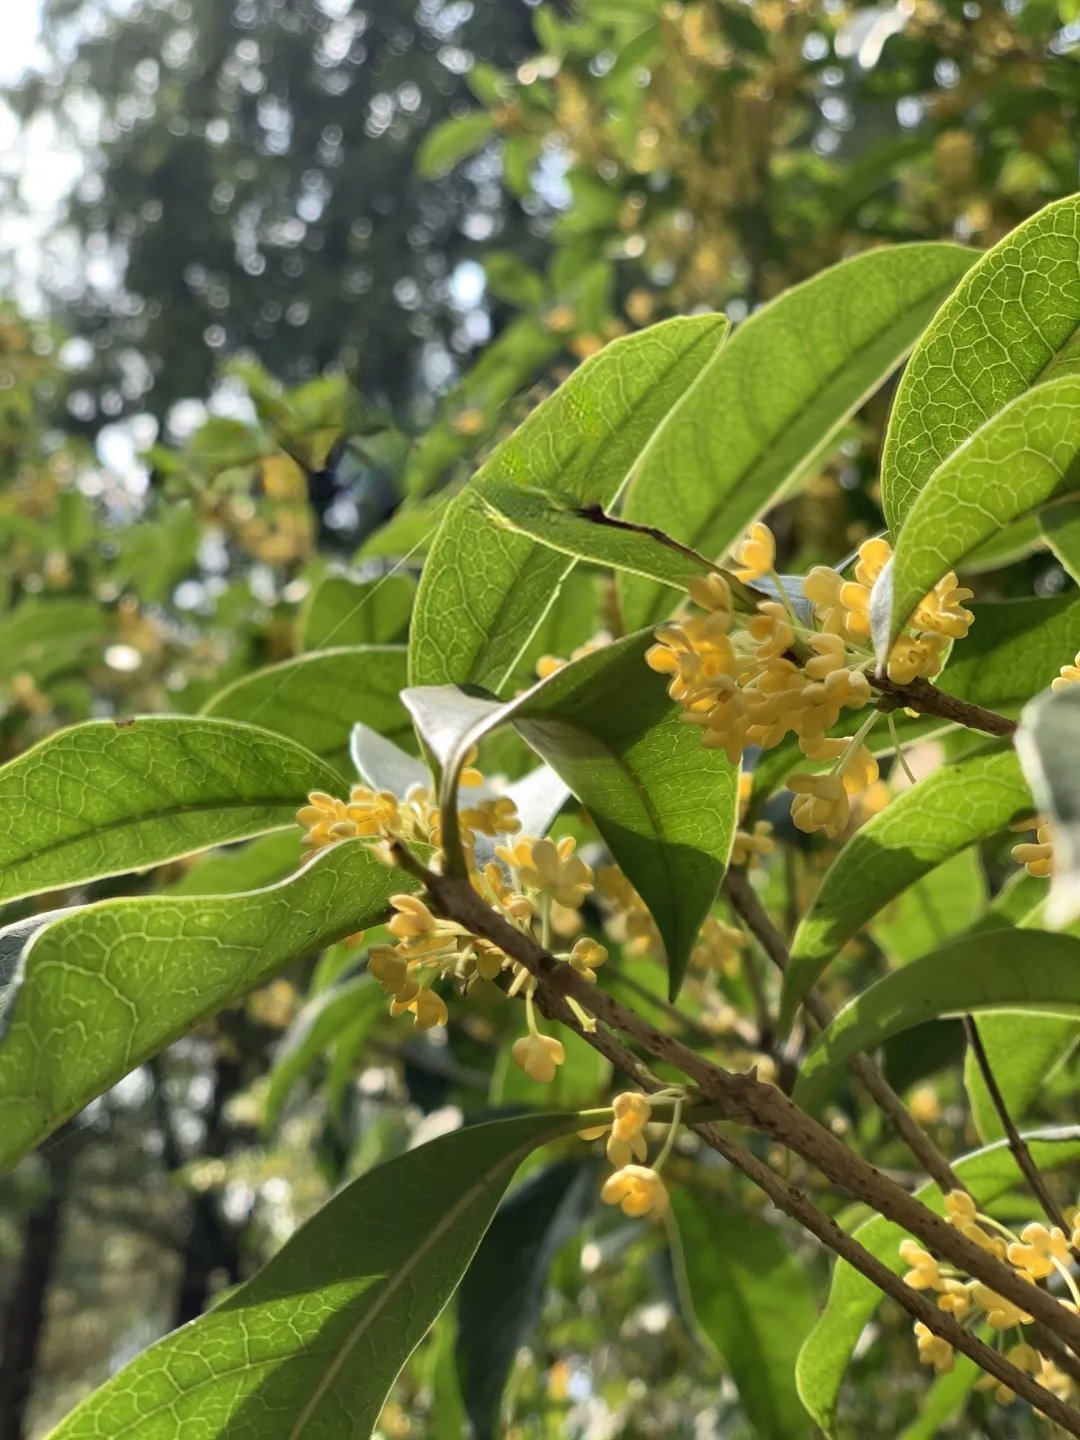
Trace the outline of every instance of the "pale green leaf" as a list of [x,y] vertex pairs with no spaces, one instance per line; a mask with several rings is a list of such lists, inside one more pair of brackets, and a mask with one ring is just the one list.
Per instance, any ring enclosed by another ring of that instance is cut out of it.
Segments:
[[206,703],[203,714],[244,720],[298,740],[332,765],[339,775],[336,786],[320,787],[341,790],[341,777],[348,775],[349,737],[354,723],[362,718],[368,727],[400,744],[412,741],[411,725],[398,697],[406,682],[406,652],[402,646],[359,646],[320,650],[257,671],[235,682]]
[[855,1054],[874,1049],[893,1035],[932,1019],[985,1011],[1022,1011],[1067,1018],[1080,1017],[1080,938],[1048,932],[1010,928],[961,938],[881,978],[851,999],[817,1038],[802,1061],[794,1092],[795,1102],[812,1111],[820,1108],[837,1073]]
[[558,596],[560,583],[575,561],[524,536],[490,523],[483,500],[489,487],[514,485],[548,492],[571,503],[607,505],[616,497],[636,461],[671,410],[680,402],[715,356],[728,324],[719,315],[670,320],[612,343],[585,363],[508,438],[449,506],[425,567],[414,613],[410,645],[410,681],[414,686],[472,682],[498,693],[505,686],[519,656]]
[[1055,693],[1045,693],[1025,707],[1015,741],[1039,810],[1050,819],[1053,829],[1053,867],[1051,888],[1045,911],[1046,924],[1057,929],[1073,923],[1080,914],[1080,686],[1070,685]]
[[793,1258],[778,1229],[759,1218],[750,1218],[727,1203],[680,1185],[673,1194],[673,1209],[681,1240],[683,1279],[699,1327],[717,1349],[737,1389],[743,1411],[761,1440],[802,1440],[814,1433],[795,1387],[795,1365],[801,1344],[816,1322],[816,1306],[805,1268]]
[[968,929],[981,913],[986,903],[986,883],[976,849],[969,848],[948,859],[901,893],[895,902],[880,914],[870,928],[874,939],[893,966],[906,964]]
[[783,1027],[788,1027],[799,1002],[841,946],[890,901],[945,860],[1031,811],[1031,801],[1014,751],[993,746],[970,753],[938,769],[924,781],[903,792],[850,838],[831,866],[793,938],[790,967],[785,977],[781,1011]]
[[[1080,1033],[1076,1020],[1037,1015],[1008,1013],[984,1015],[976,1023],[990,1068],[1008,1113],[1016,1124],[1022,1125],[1050,1075],[1074,1049]],[[974,1124],[980,1138],[986,1143],[1003,1138],[1004,1130],[973,1052],[969,1046],[965,1058],[964,1079]],[[1016,936],[1016,944],[1021,950],[1025,943],[1023,936]]]
[[1080,582],[1080,501],[1068,501],[1047,507],[1038,517],[1040,532],[1053,553],[1075,582]]
[[174,896],[231,894],[263,888],[282,880],[297,869],[307,854],[300,844],[300,831],[291,825],[287,830],[277,831],[244,844],[198,855],[178,879],[158,886],[157,893],[166,893]]
[[953,1369],[936,1378],[920,1402],[919,1416],[899,1435],[899,1440],[938,1440],[943,1426],[957,1415],[964,1406],[976,1382],[982,1373],[977,1365],[964,1354],[956,1354]]
[[[835,1414],[840,1388],[857,1343],[882,1301],[881,1291],[846,1262],[836,1262],[826,1309],[800,1352],[797,1367],[797,1383],[804,1406],[829,1438],[836,1437]],[[985,1210],[1022,1180],[1013,1157],[1004,1142],[975,1152],[953,1163],[957,1176]],[[1075,1162],[1080,1155],[1080,1130],[1067,1129],[1036,1133],[1025,1137],[1038,1169],[1047,1172]],[[907,1268],[897,1249],[906,1232],[883,1217],[875,1217],[860,1225],[854,1233],[861,1244],[897,1274]],[[917,1191],[918,1199],[941,1215],[945,1199],[931,1181]]]
[[0,1048],[0,1167],[16,1161],[68,1117],[207,1016],[254,988],[286,965],[360,929],[379,923],[388,911],[390,894],[415,887],[407,876],[380,863],[362,843],[351,841],[328,848],[294,877],[267,889],[226,897],[145,897],[107,901],[69,912],[37,933],[22,954],[23,978],[15,999],[9,1030]]
[[[812,471],[851,416],[905,356],[936,309],[976,257],[972,251],[945,244],[915,244],[873,251],[847,260],[778,297],[739,326],[720,359],[664,431],[633,477],[623,510],[625,519],[656,526],[713,559],[723,553],[758,514]],[[647,580],[621,576],[620,592],[627,629],[656,621],[670,610],[670,597]]]
[[1076,373],[1080,355],[1075,343],[1080,320],[1080,198],[1072,196],[1050,205],[1009,234],[974,265],[940,309],[913,352],[900,383],[890,419],[882,457],[882,503],[890,529],[898,534],[918,496],[933,474],[988,420],[1031,387],[1048,379]]
[[144,717],[125,722],[93,721],[49,737],[0,770],[0,902],[158,864],[217,845],[289,826],[309,791],[339,786],[336,771],[295,741],[254,726],[216,718]]
[[487,110],[477,110],[445,120],[426,135],[417,158],[417,169],[424,178],[438,178],[447,173],[458,163],[479,149],[494,133],[494,121]]
[[1048,381],[1021,395],[992,417],[928,477],[906,514],[891,564],[880,578],[874,594],[874,638],[879,657],[884,654],[924,596],[947,573],[999,529],[1077,486],[1080,449],[1080,373]]
[[533,1149],[581,1125],[578,1116],[538,1115],[480,1124],[440,1137],[362,1175],[332,1198],[253,1279],[200,1319],[157,1342],[91,1396],[53,1432],[52,1440],[101,1440],[103,1434],[133,1440],[171,1440],[196,1433],[207,1440],[358,1440],[371,1434],[397,1374],[448,1301],[472,1257],[517,1166]]
[[302,644],[306,651],[364,645],[381,645],[400,641],[405,635],[415,595],[415,582],[409,575],[389,573],[372,579],[359,579],[346,574],[329,575],[313,592],[302,619]]

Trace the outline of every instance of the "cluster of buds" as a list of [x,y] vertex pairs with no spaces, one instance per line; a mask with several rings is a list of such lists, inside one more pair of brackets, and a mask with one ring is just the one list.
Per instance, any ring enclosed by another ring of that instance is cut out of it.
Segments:
[[[1033,1285],[1054,1275],[1061,1278],[1069,1297],[1059,1302],[1080,1314],[1080,1295],[1072,1271],[1072,1256],[1080,1242],[1080,1229],[1069,1238],[1061,1228],[1032,1221],[1016,1234],[999,1222],[978,1211],[975,1201],[965,1192],[956,1189],[946,1196],[946,1220],[971,1241],[1013,1267],[1020,1277]],[[899,1254],[909,1268],[903,1279],[911,1288],[936,1293],[938,1307],[964,1325],[980,1320],[998,1333],[1031,1324],[1033,1317],[982,1282],[970,1280],[936,1258],[910,1238],[900,1244]],[[1062,1399],[1073,1401],[1080,1397],[1080,1390],[1066,1373],[1022,1339],[1003,1353],[1016,1367],[1036,1377]],[[920,1362],[942,1374],[952,1369],[955,1360],[952,1346],[919,1321],[914,1327]],[[979,1380],[977,1388],[990,1389],[1001,1404],[1011,1403],[1015,1393],[992,1376]]]
[[682,1091],[660,1091],[653,1098],[676,1098],[676,1106],[669,1133],[659,1156],[651,1167],[646,1164],[648,1149],[644,1131],[652,1116],[651,1099],[640,1092],[625,1092],[613,1097],[612,1122],[580,1132],[583,1139],[596,1139],[607,1134],[606,1149],[608,1160],[615,1168],[601,1188],[601,1198],[604,1203],[618,1206],[626,1216],[640,1218],[650,1213],[661,1214],[669,1208],[670,1198],[660,1172],[672,1148],[679,1129],[682,1099]]
[[[528,1030],[512,1047],[513,1059],[534,1081],[550,1082],[566,1055],[561,1041],[539,1032],[533,1002],[536,982],[527,969],[485,938],[473,935],[459,923],[439,916],[417,895],[402,894],[391,897],[393,913],[387,927],[394,943],[371,947],[368,968],[390,999],[391,1015],[410,1013],[419,1029],[446,1025],[449,1009],[435,985],[449,981],[462,991],[476,979],[491,981],[509,971],[508,996],[524,992]],[[539,926],[541,942],[549,949],[552,935],[580,928],[579,908],[594,888],[593,870],[576,854],[574,838],[555,840],[519,835],[520,821],[510,798],[480,798],[460,808],[459,821],[473,888],[511,925],[529,935]],[[303,843],[313,850],[349,839],[369,839],[377,844],[418,842],[439,846],[442,828],[440,811],[426,787],[413,786],[403,798],[357,784],[345,801],[322,792],[313,792],[296,816],[307,832]],[[609,953],[597,940],[584,936],[557,957],[591,983]],[[474,840],[480,834],[499,839],[494,858],[481,866],[475,861]],[[467,766],[461,781],[472,788],[484,784],[482,775]],[[580,1005],[569,1000],[583,1026],[593,1029],[594,1021]]]
[[[1012,857],[1027,870],[1029,875],[1039,878],[1046,878],[1051,874],[1053,863],[1053,836],[1051,824],[1046,817],[1038,816],[1032,821],[1022,822],[1013,828],[1021,832],[1035,830],[1035,840],[1018,844],[1012,848]],[[1069,689],[1080,683],[1080,651],[1071,663],[1062,666],[1059,673],[1051,683],[1051,690],[1056,693]]]
[[[735,577],[744,584],[767,580],[781,599],[760,598],[752,615],[736,612],[730,585],[720,572],[690,580],[689,597],[700,610],[659,628],[646,663],[669,679],[669,693],[682,707],[684,720],[701,727],[704,746],[722,749],[736,765],[747,745],[773,748],[791,733],[808,759],[831,763],[825,775],[794,775],[789,782],[797,797],[791,814],[799,829],[837,835],[850,821],[850,798],[876,781],[878,767],[862,743],[876,715],[849,741],[829,737],[844,711],[859,711],[871,702],[870,595],[873,586],[892,555],[887,540],[869,539],[860,547],[852,581],[824,565],[811,569],[802,586],[809,613],[797,610],[775,569],[775,540],[767,526],[757,522],[735,551]],[[965,635],[974,617],[962,604],[972,595],[951,572],[925,597],[890,653],[886,668],[890,679],[903,683],[938,674],[951,641]]]

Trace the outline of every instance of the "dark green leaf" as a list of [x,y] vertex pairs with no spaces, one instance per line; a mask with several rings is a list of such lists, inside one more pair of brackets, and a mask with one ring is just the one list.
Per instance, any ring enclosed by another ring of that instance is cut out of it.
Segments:
[[264,1123],[269,1130],[276,1125],[283,1107],[296,1083],[304,1072],[345,1031],[367,1031],[384,1009],[384,998],[381,987],[365,974],[322,992],[307,1003],[292,1022],[275,1057],[265,1100]]
[[127,1440],[176,1440],[195,1429],[204,1440],[296,1440],[306,1435],[325,1440],[357,1440],[372,1433],[394,1379],[458,1285],[517,1166],[533,1149],[579,1126],[579,1118],[545,1114],[476,1125],[436,1139],[366,1173],[341,1191],[293,1236],[263,1270],[205,1316],[153,1345],[87,1400],[53,1432],[53,1440],[87,1440],[123,1433]]
[[856,1054],[873,1049],[898,1032],[939,1017],[987,1011],[1026,1011],[1061,1017],[1080,1017],[1080,938],[1048,932],[1010,928],[963,937],[883,977],[849,1001],[816,1040],[802,1062],[794,1093],[795,1100],[809,1110],[819,1110],[838,1071]]
[[1040,533],[1058,560],[1074,580],[1080,582],[1080,502],[1068,501],[1047,508],[1038,517]]

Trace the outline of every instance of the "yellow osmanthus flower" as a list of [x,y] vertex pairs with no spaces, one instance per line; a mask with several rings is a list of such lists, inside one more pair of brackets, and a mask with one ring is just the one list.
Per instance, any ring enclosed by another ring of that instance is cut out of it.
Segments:
[[1080,652],[1078,652],[1072,663],[1062,666],[1058,676],[1051,681],[1051,690],[1056,693],[1069,688],[1080,683]]
[[[569,658],[570,661],[578,660],[609,645],[613,638],[610,632],[603,630],[572,651]],[[545,679],[564,667],[569,661],[553,655],[545,655],[536,662],[535,671],[539,679]]]
[[526,889],[536,890],[548,896],[558,904],[568,908],[577,908],[593,890],[594,878],[592,869],[575,854],[576,842],[572,836],[556,841],[523,837],[510,846],[496,847],[496,855],[515,871],[520,884]]
[[670,1199],[662,1178],[654,1169],[637,1164],[626,1164],[605,1180],[600,1197],[605,1204],[618,1205],[624,1214],[630,1217],[639,1218],[649,1213],[662,1213],[669,1207]]
[[606,1149],[608,1159],[615,1168],[625,1167],[633,1161],[643,1161],[647,1155],[647,1147],[644,1135],[644,1128],[651,1116],[651,1106],[647,1097],[639,1092],[624,1092],[615,1097],[612,1104],[614,1118]]
[[1007,1258],[1014,1267],[1023,1271],[1028,1278],[1036,1280],[1048,1277],[1061,1265],[1067,1265],[1070,1259],[1069,1242],[1064,1232],[1057,1226],[1049,1228],[1038,1222],[1031,1222],[1020,1231],[1020,1240],[1007,1245]]
[[[1043,1359],[1033,1347],[1025,1342],[1018,1342],[1004,1351],[1004,1358],[1021,1370],[1037,1377],[1042,1371]],[[992,1375],[984,1374],[975,1383],[975,1389],[989,1392],[999,1405],[1010,1405],[1016,1397],[1012,1389]]]
[[[693,579],[688,586],[690,600],[701,609],[658,628],[646,660],[651,669],[667,677],[669,694],[681,705],[684,720],[701,728],[705,747],[722,749],[735,764],[748,744],[770,749],[793,733],[809,758],[824,759],[823,746],[834,745],[832,771],[825,777],[798,776],[793,817],[800,828],[837,836],[850,821],[850,803],[833,780],[838,779],[849,796],[876,782],[877,771],[861,743],[854,746],[857,762],[844,741],[829,739],[844,710],[860,710],[873,700],[869,678],[876,662],[869,646],[871,590],[893,553],[887,541],[877,537],[860,545],[852,580],[822,565],[810,570],[802,587],[813,616],[797,611],[775,571],[775,541],[767,526],[757,521],[734,551],[735,574],[744,584],[767,579],[783,593],[760,598],[753,615],[736,614],[728,582],[719,573]],[[904,682],[937,674],[949,643],[967,632],[974,616],[962,604],[972,594],[950,573],[923,600],[891,653],[886,666],[891,679]],[[739,858],[756,848],[740,842]]]
[[[1035,826],[1035,841],[1018,843],[1011,850],[1012,857],[1018,864],[1022,864],[1029,875],[1038,878],[1045,878],[1051,874],[1053,863],[1053,832],[1049,821],[1040,817]],[[1016,828],[1026,830],[1032,828],[1030,822],[1024,822]]]
[[952,1370],[955,1362],[953,1347],[942,1338],[935,1335],[922,1321],[914,1323],[914,1331],[917,1342],[918,1355],[920,1363],[932,1367],[937,1375],[942,1375]]
[[738,974],[742,961],[742,954],[748,942],[742,931],[714,916],[708,916],[703,924],[692,952],[692,962],[701,969],[718,971],[730,976]]
[[739,777],[738,794],[738,824],[733,841],[730,864],[752,869],[759,857],[767,856],[774,851],[776,841],[772,838],[773,826],[768,820],[757,820],[751,831],[744,828],[753,792],[753,775],[749,772],[742,772]]
[[516,1064],[533,1080],[542,1083],[549,1083],[554,1077],[558,1066],[565,1062],[565,1048],[556,1038],[532,1032],[515,1040],[512,1047],[512,1056]]
[[596,969],[608,960],[608,950],[597,941],[589,937],[582,937],[575,942],[567,958],[571,966],[585,979],[591,983],[596,981]]

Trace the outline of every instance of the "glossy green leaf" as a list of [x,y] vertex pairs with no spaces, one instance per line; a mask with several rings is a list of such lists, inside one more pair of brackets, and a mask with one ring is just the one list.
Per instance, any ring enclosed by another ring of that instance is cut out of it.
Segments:
[[888,806],[854,834],[835,859],[794,936],[790,965],[785,977],[780,1020],[785,1029],[791,1022],[797,1005],[840,947],[889,902],[942,862],[981,839],[1004,829],[1014,820],[1031,812],[1031,801],[1015,753],[1009,748],[992,747],[978,750],[940,768],[922,782],[897,796]]
[[963,937],[887,975],[852,998],[814,1042],[802,1062],[794,1093],[795,1101],[811,1111],[820,1108],[838,1071],[856,1054],[872,1050],[898,1032],[939,1017],[986,1011],[1026,1011],[1061,1017],[1080,1017],[1080,939],[1067,935],[1011,928]]
[[404,637],[415,596],[415,581],[408,575],[389,573],[373,579],[359,579],[343,574],[330,575],[316,588],[304,613],[302,624],[302,645],[306,651],[366,645],[382,645],[399,641]]
[[885,652],[921,600],[943,576],[1000,529],[1077,486],[1080,476],[1080,373],[1051,380],[1022,395],[994,415],[928,477],[905,516],[892,563],[875,586],[873,619],[875,643],[880,657]]
[[562,1160],[533,1173],[502,1203],[464,1276],[459,1290],[456,1359],[461,1392],[476,1440],[496,1440],[507,1432],[500,1422],[501,1397],[520,1347],[527,1343],[539,1316],[549,1269],[559,1249],[581,1226],[598,1201],[595,1165],[581,1160]]
[[1068,686],[1057,692],[1046,692],[1024,708],[1016,738],[1017,749],[1040,812],[1049,817],[1053,828],[1053,867],[1050,894],[1044,911],[1047,925],[1057,928],[1072,924],[1080,915],[1080,686]]
[[348,751],[351,728],[357,720],[399,744],[411,742],[411,725],[398,697],[406,682],[406,652],[402,646],[360,646],[321,650],[259,670],[239,680],[212,698],[203,709],[206,715],[247,721],[301,741],[340,773],[335,786],[320,787],[341,790],[341,777],[349,775]]
[[274,1127],[293,1088],[304,1072],[346,1030],[368,1029],[385,1009],[385,998],[379,985],[369,976],[363,975],[321,992],[302,1008],[289,1027],[274,1060],[265,1099],[264,1122],[268,1130]]
[[514,485],[548,492],[569,502],[610,504],[660,425],[712,361],[726,333],[727,322],[719,315],[670,320],[612,343],[585,363],[508,438],[450,505],[428,559],[414,611],[410,648],[410,683],[415,686],[473,682],[497,693],[505,686],[518,657],[558,596],[561,581],[574,560],[489,522],[483,499],[489,487]]
[[581,1124],[577,1116],[539,1115],[479,1124],[441,1137],[367,1172],[333,1197],[258,1274],[203,1317],[158,1341],[78,1407],[53,1433],[53,1440],[92,1440],[123,1434],[127,1440],[169,1440],[197,1432],[202,1440],[357,1440],[372,1433],[395,1377],[449,1299],[471,1259],[517,1166],[533,1149]]
[[800,1346],[815,1324],[817,1309],[805,1267],[795,1261],[777,1228],[716,1199],[680,1185],[673,1194],[673,1209],[680,1233],[685,1283],[699,1327],[717,1349],[737,1389],[743,1411],[761,1440],[803,1440],[814,1432],[796,1391],[794,1372]]
[[897,534],[929,478],[987,421],[1029,388],[1045,380],[1075,373],[1080,356],[1074,340],[1080,323],[1080,198],[1073,196],[1050,205],[1013,231],[974,265],[940,309],[916,347],[900,381],[887,432],[882,459],[882,503],[890,529]]
[[198,851],[293,824],[296,810],[310,789],[333,789],[340,783],[334,770],[295,741],[254,726],[218,718],[144,717],[127,722],[93,721],[49,737],[0,770],[0,902],[154,865]]
[[735,823],[737,772],[721,751],[704,749],[696,730],[682,723],[678,707],[668,699],[663,678],[648,669],[643,659],[652,637],[648,633],[631,636],[571,663],[502,707],[450,687],[413,688],[403,695],[426,739],[445,768],[442,794],[444,815],[453,807],[457,775],[467,749],[499,726],[512,722],[532,749],[555,771],[589,812],[614,857],[647,904],[665,942],[672,993],[678,991],[697,932],[714,899],[728,859]]
[[[828,1301],[822,1316],[799,1353],[796,1375],[799,1392],[805,1407],[830,1440],[837,1436],[835,1420],[837,1402],[843,1379],[861,1335],[882,1301],[881,1291],[844,1261],[838,1261],[834,1269]],[[954,1163],[956,1173],[984,1210],[1022,1181],[1019,1171],[1005,1143],[978,1150]],[[1038,1169],[1048,1172],[1075,1163],[1080,1156],[1080,1131],[1073,1129],[1030,1133],[1026,1138]],[[897,1249],[906,1232],[883,1217],[873,1217],[853,1232],[861,1244],[897,1274],[907,1268]],[[916,1192],[923,1203],[940,1214],[944,1208],[944,1198],[931,1181]]]
[[[874,251],[850,259],[785,292],[738,327],[720,359],[639,466],[622,507],[625,519],[656,526],[713,559],[724,552],[754,517],[813,470],[849,418],[905,356],[940,303],[975,259],[974,252],[946,244],[915,244]],[[670,610],[670,597],[646,580],[621,576],[620,593],[628,629],[656,621]]]
[[347,842],[328,848],[294,877],[268,889],[222,897],[149,897],[113,900],[73,910],[36,933],[21,957],[24,975],[15,1000],[9,1030],[0,1047],[0,1166],[10,1165],[42,1140],[55,1127],[148,1058],[208,1016],[295,961],[351,933],[382,921],[391,894],[414,887],[408,877],[380,863],[362,843]]
[[275,832],[241,845],[208,852],[196,857],[179,879],[157,886],[157,892],[175,896],[232,894],[263,888],[278,882],[297,870],[308,854],[301,844],[301,831],[291,825],[287,830]]

